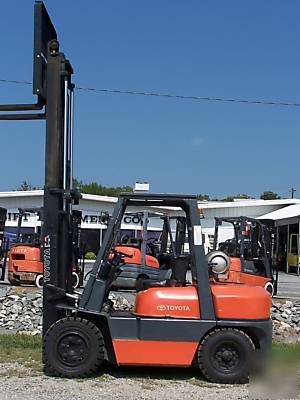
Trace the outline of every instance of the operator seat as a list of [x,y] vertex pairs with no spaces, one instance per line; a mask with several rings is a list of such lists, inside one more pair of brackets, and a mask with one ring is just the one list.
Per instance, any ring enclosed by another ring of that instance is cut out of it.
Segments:
[[171,259],[171,267],[172,273],[170,279],[158,280],[148,279],[146,278],[141,281],[138,290],[144,290],[148,289],[152,287],[179,286],[185,286],[186,280],[186,274],[188,269],[190,265],[190,255],[180,255]]

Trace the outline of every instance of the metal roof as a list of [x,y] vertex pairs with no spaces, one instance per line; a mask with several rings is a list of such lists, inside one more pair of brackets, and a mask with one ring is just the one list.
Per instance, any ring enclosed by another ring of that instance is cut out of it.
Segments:
[[[40,197],[44,195],[44,190],[26,190],[22,191],[12,191],[0,192],[0,198],[23,197]],[[112,203],[116,203],[117,201],[117,197],[113,197],[96,195],[86,194],[82,194],[82,198],[86,200],[99,201],[103,201]]]
[[271,205],[286,206],[296,204],[300,204],[300,199],[280,199],[272,200],[250,199],[240,199],[235,201],[229,202],[224,202],[220,201],[216,202],[204,201],[198,201],[199,208],[207,209],[220,208],[229,208],[250,207],[264,206]]
[[261,219],[266,220],[264,219],[272,220],[276,221],[276,225],[283,225],[297,223],[299,222],[300,218],[299,219],[300,213],[300,204],[294,204],[269,213],[263,215],[257,218],[257,219]]
[[[231,202],[213,201],[198,201],[198,207],[202,209],[220,209],[233,208],[250,207],[269,206],[273,205],[274,206],[283,207],[283,209],[289,208],[288,206],[300,204],[300,199],[282,199],[272,200],[250,199],[237,199]],[[0,192],[0,198],[6,198],[29,197],[39,197],[43,196],[44,192],[43,190],[30,190],[26,191],[12,191]],[[82,197],[85,200],[96,201],[100,201],[110,203],[117,203],[117,197],[104,196],[98,195],[84,194],[83,192]]]

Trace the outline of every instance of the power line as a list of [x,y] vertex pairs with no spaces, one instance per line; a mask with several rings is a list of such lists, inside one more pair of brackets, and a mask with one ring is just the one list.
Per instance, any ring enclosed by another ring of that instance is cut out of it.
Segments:
[[32,85],[32,82],[28,81],[12,80],[0,79],[0,83],[6,83],[15,84],[28,85]]
[[[180,95],[167,93],[151,92],[141,91],[127,90],[111,89],[84,87],[77,86],[77,90],[83,91],[104,93],[109,94],[119,94],[139,96],[158,97],[174,99],[185,100],[204,101],[219,102],[240,103],[247,104],[281,106],[300,107],[300,103],[291,102],[275,101],[257,100],[243,99],[229,98],[211,97],[207,97],[184,95]],[[20,84],[25,85],[32,85],[32,82],[26,81],[12,80],[0,79],[0,83]]]

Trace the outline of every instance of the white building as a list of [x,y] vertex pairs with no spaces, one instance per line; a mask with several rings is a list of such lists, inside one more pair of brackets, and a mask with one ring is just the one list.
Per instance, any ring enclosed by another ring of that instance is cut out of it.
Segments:
[[[300,200],[296,199],[264,200],[239,200],[231,202],[199,202],[199,209],[201,209],[203,233],[205,234],[207,244],[214,234],[214,217],[222,217],[245,216],[256,218],[295,204],[300,204]],[[106,226],[100,223],[100,218],[101,212],[107,211],[111,214],[118,198],[97,195],[83,194],[78,209],[82,210],[82,238],[87,244],[87,249],[96,252],[102,241]],[[18,214],[18,208],[37,208],[42,207],[43,201],[43,190],[35,190],[33,191],[22,191],[0,192],[0,206],[7,209],[7,214],[6,231],[12,235],[16,233]],[[141,228],[140,218],[130,215],[124,217],[122,225],[122,233],[132,236],[138,236]],[[22,230],[26,232],[32,232],[41,224],[36,215],[30,215],[28,214],[22,224]],[[150,218],[149,227],[153,234],[153,237],[158,237],[161,229],[162,223],[158,218]],[[222,226],[219,231],[220,242],[232,236],[232,228],[229,226]],[[171,215],[174,213],[174,209],[163,209]]]

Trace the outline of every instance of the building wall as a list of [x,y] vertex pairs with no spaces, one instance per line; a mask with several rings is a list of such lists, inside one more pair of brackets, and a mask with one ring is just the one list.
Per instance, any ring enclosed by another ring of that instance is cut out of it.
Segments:
[[[251,201],[231,203],[203,203],[198,206],[202,208],[203,216],[201,222],[206,241],[212,240],[214,233],[214,221],[215,217],[231,217],[244,215],[255,218],[291,204],[288,200],[284,201],[266,201],[265,204],[261,201]],[[77,208],[83,210],[83,216],[82,229],[93,234],[93,241],[95,241],[95,237],[99,236],[100,243],[107,226],[100,223],[99,218],[102,211],[108,211],[111,215],[117,199],[90,195],[85,195]],[[6,225],[11,231],[17,227],[18,212],[18,208],[35,208],[42,207],[43,201],[43,191],[35,191],[33,192],[11,192],[6,194],[0,192],[0,206],[8,209],[8,217]],[[121,227],[124,231],[137,235],[141,227],[140,221],[134,220],[130,216],[123,219]],[[232,237],[233,233],[232,226],[224,224],[219,231],[219,240],[223,241]],[[31,215],[21,224],[25,228],[34,228],[42,224],[35,215]],[[153,231],[153,234],[161,230],[162,224],[160,218],[150,218],[149,229]],[[169,213],[173,214],[178,211],[170,210]],[[299,202],[296,198],[294,202]],[[98,234],[95,230],[100,230]],[[133,212],[137,210],[132,208]]]

